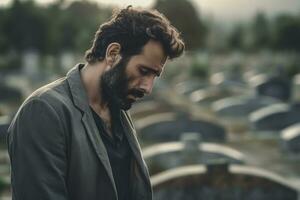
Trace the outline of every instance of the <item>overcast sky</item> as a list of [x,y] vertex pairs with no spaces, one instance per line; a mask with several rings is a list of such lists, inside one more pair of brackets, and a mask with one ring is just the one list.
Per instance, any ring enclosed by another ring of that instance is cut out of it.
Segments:
[[[212,16],[217,19],[223,19],[232,20],[245,19],[253,16],[258,11],[264,11],[267,15],[272,15],[280,13],[285,13],[300,14],[300,0],[189,0],[194,3],[195,7],[198,8],[201,13]],[[149,7],[154,4],[154,0],[89,0],[97,2],[107,5],[111,5],[124,6],[129,5],[138,6]],[[41,4],[46,4],[56,1],[54,0],[37,0],[35,1]],[[0,0],[0,6],[10,5],[9,4],[12,0]]]

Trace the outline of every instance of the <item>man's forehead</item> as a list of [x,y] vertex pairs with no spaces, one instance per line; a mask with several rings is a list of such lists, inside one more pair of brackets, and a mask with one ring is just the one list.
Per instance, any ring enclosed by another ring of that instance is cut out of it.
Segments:
[[159,64],[164,65],[167,59],[167,57],[164,51],[163,47],[161,43],[157,41],[150,40],[143,48],[142,53],[144,55],[149,59],[153,61],[159,62]]
[[151,63],[151,65],[152,65],[156,68],[162,69],[166,63],[167,61],[167,56],[163,55],[165,54],[160,54],[156,52],[152,52],[148,54],[145,54],[143,55],[147,62]]

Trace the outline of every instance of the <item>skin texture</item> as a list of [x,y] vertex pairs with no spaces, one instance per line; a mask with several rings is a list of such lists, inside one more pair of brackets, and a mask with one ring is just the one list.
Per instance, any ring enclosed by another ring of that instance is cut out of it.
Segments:
[[90,105],[94,110],[104,121],[110,130],[111,124],[111,115],[112,110],[109,102],[113,102],[113,105],[121,109],[128,110],[134,102],[145,95],[151,94],[154,83],[156,77],[160,76],[167,59],[162,46],[158,41],[151,40],[145,44],[141,53],[130,57],[124,58],[120,57],[120,51],[122,47],[117,43],[112,43],[107,47],[105,59],[92,65],[87,64],[82,70],[81,74],[84,85],[87,92]]

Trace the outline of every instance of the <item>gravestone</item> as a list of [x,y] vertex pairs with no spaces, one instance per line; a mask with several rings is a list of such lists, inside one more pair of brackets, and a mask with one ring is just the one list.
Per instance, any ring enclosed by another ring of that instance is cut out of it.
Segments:
[[197,103],[199,105],[208,106],[213,102],[220,99],[231,96],[235,95],[236,94],[232,91],[226,90],[222,90],[219,88],[214,87],[210,87],[205,89],[200,89],[193,92],[189,95],[189,99],[193,102]]
[[0,139],[1,141],[5,140],[5,138],[7,134],[7,130],[9,126],[10,122],[10,118],[7,116],[0,116]]
[[300,74],[298,74],[294,76],[293,81],[293,91],[292,89],[293,93],[292,91],[293,100],[296,101],[300,101]]
[[271,131],[279,131],[289,126],[298,122],[300,122],[300,112],[299,112],[295,109],[291,109],[291,105],[280,103],[282,104],[274,104],[260,109],[250,114],[250,120],[251,126],[254,130]]
[[155,144],[151,146],[143,148],[143,156],[147,164],[149,171],[150,175],[156,174],[163,171],[173,168],[186,165],[193,164],[209,164],[218,161],[234,164],[244,164],[244,156],[240,152],[226,146],[214,143],[210,143],[202,142],[199,138],[199,134],[195,133],[184,133],[181,138],[181,142],[171,142]]
[[284,150],[290,153],[299,154],[300,154],[300,123],[297,123],[282,130],[281,135],[281,143]]
[[145,101],[134,104],[130,110],[130,115],[131,113],[132,118],[139,119],[151,115],[165,112],[169,112],[173,110],[168,104],[162,102],[147,100],[149,101]]
[[208,86],[207,83],[201,82],[202,81],[192,80],[186,80],[188,81],[184,81],[175,85],[175,90],[180,94],[184,95],[188,95],[193,92],[199,89],[202,89]]
[[237,92],[241,92],[245,90],[246,85],[242,79],[241,75],[240,74],[238,75],[234,73],[233,73],[218,72],[211,75],[210,80],[211,84],[223,90],[228,90]]
[[5,83],[1,82],[0,83],[0,101],[1,103],[15,101],[19,101],[22,97],[22,93],[19,89],[9,86],[8,87]]
[[149,143],[176,141],[178,141],[184,132],[195,132],[199,134],[203,141],[216,141],[221,142],[225,141],[226,135],[225,128],[218,124],[213,122],[196,119],[192,119],[187,116],[179,116],[173,113],[162,113],[164,114],[159,114],[146,117],[141,120],[137,121],[136,128],[138,129],[139,137],[142,141],[146,141]]
[[177,200],[248,200],[298,200],[299,196],[297,187],[277,175],[264,170],[252,167],[240,165],[216,164],[212,164],[210,165],[191,165],[165,171],[156,175],[151,177],[153,188],[153,200],[164,200],[168,199]]
[[258,95],[269,96],[283,101],[287,101],[291,98],[292,92],[291,82],[288,78],[279,76],[275,76],[273,77],[266,77],[262,80],[261,81],[256,83],[255,88]]
[[27,50],[29,51],[25,51],[22,56],[22,66],[24,75],[28,77],[30,79],[34,81],[39,78],[39,74],[40,56],[39,52],[32,50]]
[[291,102],[290,105],[290,110],[296,113],[300,112],[300,101],[293,101],[295,102]]
[[60,55],[60,60],[59,60],[60,62],[59,63],[63,71],[66,72],[70,70],[70,68],[76,64],[75,60],[76,60],[74,53],[73,53],[69,51],[63,51]]
[[277,103],[279,103],[279,101],[275,99],[270,97],[256,96],[238,96],[236,97],[231,97],[219,100],[213,103],[212,106],[213,110],[217,113],[218,116],[222,117],[243,118],[247,118],[248,115],[252,112],[260,108],[271,105]]

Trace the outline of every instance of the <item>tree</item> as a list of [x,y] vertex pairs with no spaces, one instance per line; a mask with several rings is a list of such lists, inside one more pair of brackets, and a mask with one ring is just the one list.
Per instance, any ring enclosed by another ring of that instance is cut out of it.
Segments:
[[269,47],[270,45],[270,36],[269,23],[264,13],[258,13],[255,17],[252,26],[253,45],[253,46],[255,49],[259,49]]
[[59,1],[59,4],[54,4],[48,8],[49,22],[51,26],[49,38],[51,38],[49,44],[52,48],[50,49],[58,50],[58,54],[61,51],[68,50],[74,52],[81,52],[88,48],[97,29],[99,25],[105,21],[109,17],[111,13],[111,8],[103,8],[99,7],[97,3],[86,1],[74,1],[66,8],[62,9]]
[[199,15],[197,11],[190,1],[186,0],[157,0],[154,6],[154,8],[163,13],[171,22],[182,34],[182,36],[186,44],[186,49],[191,50],[196,50],[204,46],[204,44],[206,33],[206,28],[204,24],[201,20]]
[[4,8],[0,8],[0,53],[5,53],[6,49],[7,50],[9,43],[9,42],[6,38],[4,27],[6,23],[7,25],[7,10]]
[[32,49],[37,50],[42,52],[45,51],[46,46],[47,34],[47,29],[46,16],[43,8],[39,8],[35,5],[33,1],[28,1],[22,2],[15,0],[12,5],[12,7],[7,10],[7,20],[5,20],[5,24],[3,26],[3,33],[7,39],[10,43],[10,47],[16,51],[21,52],[27,49]]
[[274,25],[273,40],[273,44],[276,49],[281,50],[289,50],[300,51],[300,19],[296,17],[287,15],[281,15],[275,19]]
[[86,1],[74,1],[65,11],[67,14],[67,24],[64,25],[69,27],[72,30],[64,29],[66,38],[74,37],[74,41],[73,44],[76,49],[85,50],[89,47],[95,33],[99,26],[110,17],[112,9],[108,8],[103,8],[99,7],[97,3]]
[[244,28],[241,24],[237,24],[233,29],[228,39],[229,47],[233,49],[237,49],[239,50],[243,49],[244,43],[244,38],[245,34],[244,32]]

